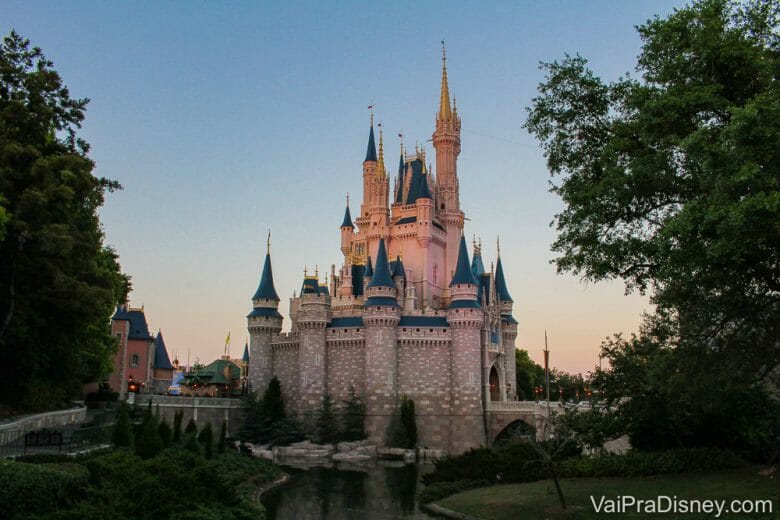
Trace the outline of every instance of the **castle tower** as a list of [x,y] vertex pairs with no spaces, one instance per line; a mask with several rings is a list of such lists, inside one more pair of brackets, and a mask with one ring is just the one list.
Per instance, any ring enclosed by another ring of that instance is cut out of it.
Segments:
[[505,279],[500,252],[500,247],[497,240],[497,261],[495,278],[496,294],[500,311],[501,322],[502,342],[504,347],[504,351],[507,361],[506,368],[507,393],[510,400],[514,399],[517,393],[516,382],[516,366],[514,362],[515,356],[515,342],[517,335],[518,321],[512,316],[513,305],[513,301],[508,291]]
[[384,237],[379,242],[373,275],[366,288],[366,300],[363,306],[363,320],[365,327],[365,369],[366,395],[364,401],[366,405],[366,430],[372,443],[384,445],[387,432],[398,402],[397,387],[397,327],[400,321],[401,310],[396,300],[396,288],[389,268]]
[[322,399],[327,387],[327,373],[325,329],[330,320],[331,300],[329,295],[320,284],[317,275],[305,277],[300,297],[300,306],[297,318],[297,322],[299,334],[299,379],[298,383],[299,393],[298,410],[305,424],[313,425],[317,413],[321,406]]
[[456,110],[452,108],[450,102],[446,64],[446,50],[442,48],[442,76],[441,81],[440,104],[436,119],[436,128],[432,137],[434,147],[436,151],[437,209],[439,217],[446,230],[447,240],[446,276],[450,276],[454,272],[457,260],[458,250],[458,241],[464,225],[464,214],[461,210],[459,200],[459,183],[457,173],[457,158],[461,150],[461,142],[460,138],[461,122]]
[[461,453],[474,446],[485,444],[486,437],[482,399],[482,360],[480,335],[484,320],[484,311],[477,300],[478,284],[471,271],[465,238],[461,235],[455,273],[449,285],[452,299],[447,309],[447,321],[452,328],[451,363],[451,401],[453,408],[450,436],[450,453]]
[[268,233],[267,252],[259,285],[257,290],[252,298],[253,304],[253,309],[247,317],[250,339],[249,366],[248,381],[252,390],[260,392],[264,391],[273,376],[273,355],[271,344],[274,335],[280,332],[282,324],[282,317],[278,310],[279,298],[274,286],[270,255],[270,232]]
[[347,200],[344,218],[340,227],[341,233],[341,250],[344,255],[348,257],[351,247],[351,243],[354,232],[354,225],[352,221],[349,205],[349,197],[347,194]]

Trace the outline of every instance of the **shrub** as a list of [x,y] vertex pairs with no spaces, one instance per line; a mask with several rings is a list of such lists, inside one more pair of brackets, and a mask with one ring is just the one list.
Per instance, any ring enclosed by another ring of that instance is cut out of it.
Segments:
[[194,418],[191,418],[186,427],[184,431],[185,434],[197,434],[197,426],[194,420]]
[[134,439],[133,430],[130,418],[130,412],[128,404],[122,401],[119,411],[116,422],[112,439],[113,444],[118,447],[128,447],[132,449],[134,445]]
[[227,420],[223,420],[218,442],[217,451],[220,454],[224,453],[226,448],[227,440]]
[[212,458],[213,452],[213,430],[211,424],[211,422],[207,422],[203,428],[198,436],[198,442],[203,446],[204,452],[204,456],[208,459]]
[[562,473],[567,477],[622,477],[645,476],[670,473],[693,472],[701,472],[735,468],[746,466],[746,461],[732,452],[715,448],[689,448],[656,452],[643,452],[633,450],[621,455],[606,453],[593,456],[568,459],[561,464]]
[[469,479],[471,480],[461,480],[446,482],[441,482],[427,486],[418,494],[418,500],[420,504],[427,504],[466,490],[489,485],[490,481],[482,480]]
[[323,443],[330,443],[337,442],[340,435],[339,426],[333,408],[333,403],[330,394],[326,393],[323,397],[321,407],[318,413],[317,418],[316,425],[318,442]]
[[348,398],[344,401],[345,409],[343,439],[347,441],[353,441],[365,439],[366,435],[364,426],[366,410],[365,405],[357,395],[353,386],[349,385]]
[[403,436],[400,448],[401,447],[411,449],[415,447],[417,442],[417,433],[415,409],[415,405],[413,400],[404,395],[401,400],[400,411],[400,419],[401,431]]
[[138,438],[135,444],[136,448],[135,450],[137,455],[145,459],[151,458],[157,455],[164,448],[163,441],[159,435],[157,422],[152,414],[148,414],[141,426]]
[[174,413],[173,432],[172,442],[178,444],[181,440],[181,425],[183,417],[183,411],[179,410]]
[[170,446],[172,439],[172,432],[170,427],[165,420],[162,420],[158,427],[158,434],[162,442],[163,447],[166,448]]
[[518,443],[499,450],[493,450],[486,448],[473,449],[460,455],[452,457],[446,457],[435,462],[435,471],[423,476],[423,484],[428,485],[440,482],[449,482],[461,480],[481,480],[492,483],[497,482],[528,482],[546,478],[546,474],[539,461],[539,456],[532,446],[526,443]]
[[35,514],[44,514],[52,512],[70,501],[82,496],[88,481],[88,473],[82,465],[72,463],[46,464],[21,463],[0,459],[0,510],[5,518],[27,518]]

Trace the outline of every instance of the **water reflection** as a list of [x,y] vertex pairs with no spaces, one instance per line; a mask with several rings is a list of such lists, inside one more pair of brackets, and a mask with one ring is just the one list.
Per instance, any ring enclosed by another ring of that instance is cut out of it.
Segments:
[[285,471],[292,477],[288,483],[267,493],[262,499],[269,520],[288,520],[397,519],[426,519],[431,518],[418,510],[415,498],[420,486],[420,477],[433,469],[428,465],[383,465],[375,465],[371,467],[360,467],[352,465],[344,465],[337,468],[316,467],[305,470],[285,466]]

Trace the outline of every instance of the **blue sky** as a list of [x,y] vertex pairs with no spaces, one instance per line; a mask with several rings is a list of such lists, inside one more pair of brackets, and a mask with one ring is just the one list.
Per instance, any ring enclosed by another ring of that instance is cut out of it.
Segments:
[[125,190],[109,195],[101,214],[108,243],[118,250],[123,268],[133,277],[132,305],[144,305],[152,328],[162,328],[169,346],[182,359],[209,361],[220,355],[229,330],[235,355],[247,337],[245,317],[258,282],[267,229],[272,228],[272,256],[281,312],[287,316],[289,295],[300,286],[304,267],[340,265],[339,230],[346,191],[358,203],[368,127],[367,104],[376,103],[376,119],[384,123],[388,164],[398,161],[398,131],[403,131],[407,145],[424,144],[429,152],[440,82],[440,40],[446,40],[450,91],[455,95],[463,125],[460,161],[461,203],[469,219],[465,233],[482,237],[486,266],[494,259],[496,235],[500,235],[507,279],[520,325],[518,345],[540,361],[545,328],[549,334],[552,364],[567,371],[586,372],[595,365],[601,339],[616,332],[634,332],[647,301],[638,295],[624,296],[622,282],[587,284],[570,275],[556,275],[549,247],[556,234],[549,224],[562,205],[548,190],[550,180],[540,148],[521,126],[542,75],[537,63],[580,52],[600,76],[611,80],[632,69],[641,44],[634,27],[654,15],[666,15],[682,2],[628,1],[470,2],[263,2],[3,2],[0,25],[5,35],[12,27],[46,52],[74,96],[91,98],[82,135],[91,144],[96,174],[118,180]]

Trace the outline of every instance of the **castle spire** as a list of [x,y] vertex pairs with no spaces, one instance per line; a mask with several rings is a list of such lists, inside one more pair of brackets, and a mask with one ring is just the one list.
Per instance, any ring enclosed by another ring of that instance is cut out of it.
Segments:
[[269,230],[268,241],[268,251],[266,256],[259,286],[252,300],[267,299],[278,301],[280,300],[274,286],[273,278],[270,255],[270,232]]
[[472,272],[470,266],[465,236],[461,235],[458,258],[457,257],[456,269],[451,282],[449,286],[470,284],[475,286],[479,285]]
[[452,118],[452,112],[450,103],[446,65],[446,48],[443,40],[441,41],[442,47],[442,77],[441,82],[440,105],[438,119],[444,121],[450,121]]
[[379,138],[378,161],[378,166],[377,170],[380,177],[385,177],[386,173],[384,162],[383,145],[383,136],[382,123],[378,123],[379,131]]
[[398,178],[398,183],[396,196],[395,201],[397,203],[402,203],[404,199],[403,196],[405,177],[405,165],[404,160],[403,145],[401,145],[401,150],[399,163]]
[[499,301],[509,302],[513,301],[508,291],[504,275],[501,257],[500,256],[500,245],[497,238],[497,260],[495,272],[495,276],[496,294]]
[[372,161],[375,162],[377,161],[377,153],[375,143],[373,123],[373,113],[372,111],[371,116],[370,131],[369,136],[366,155],[364,162]]
[[389,267],[384,238],[383,237],[380,241],[377,253],[376,263],[373,275],[367,287],[387,287],[394,288],[395,286],[392,279]]
[[354,226],[351,217],[349,205],[349,196],[347,193],[346,199],[347,203],[346,204],[346,208],[344,218],[342,223],[340,227],[343,228],[354,228]]

